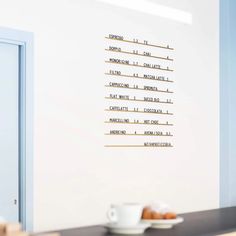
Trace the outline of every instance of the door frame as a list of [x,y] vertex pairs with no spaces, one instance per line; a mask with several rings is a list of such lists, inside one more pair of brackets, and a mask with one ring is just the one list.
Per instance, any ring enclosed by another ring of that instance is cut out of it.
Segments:
[[19,46],[19,204],[19,220],[22,224],[24,229],[29,230],[29,231],[33,230],[33,96],[33,33],[12,29],[0,27],[0,43],[5,43],[17,45]]
[[235,124],[236,114],[235,110],[236,102],[236,96],[235,92],[236,86],[235,77],[236,73],[235,64],[235,58],[236,46],[235,42],[236,38],[235,27],[234,23],[236,18],[235,14],[236,2],[232,0],[220,0],[220,134],[221,132],[220,139],[220,207],[225,207],[236,206],[236,145],[235,138],[236,128]]

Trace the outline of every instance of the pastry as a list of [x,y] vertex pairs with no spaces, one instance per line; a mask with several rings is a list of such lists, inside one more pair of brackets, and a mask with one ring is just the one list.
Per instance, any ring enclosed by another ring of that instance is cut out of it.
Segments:
[[176,219],[176,217],[177,217],[175,213],[171,212],[168,212],[164,214],[164,219]]
[[151,214],[151,219],[163,219],[163,215],[161,213],[154,211],[152,211]]
[[150,208],[149,207],[145,207],[143,210],[142,217],[142,219],[152,219],[152,212]]

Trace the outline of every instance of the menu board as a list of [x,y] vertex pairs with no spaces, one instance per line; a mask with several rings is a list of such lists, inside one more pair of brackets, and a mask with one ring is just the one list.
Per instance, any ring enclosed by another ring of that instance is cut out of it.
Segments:
[[174,145],[173,140],[174,132],[173,134],[174,118],[173,107],[174,101],[173,97],[174,91],[173,82],[174,84],[174,48],[169,43],[163,42],[151,42],[147,39],[135,38],[129,38],[124,35],[109,34],[105,36],[105,64],[104,81],[105,93],[104,97],[105,101],[105,121],[105,131],[104,135],[106,136],[104,146],[108,148],[124,148],[129,147],[138,148],[142,147],[155,148],[170,148]]

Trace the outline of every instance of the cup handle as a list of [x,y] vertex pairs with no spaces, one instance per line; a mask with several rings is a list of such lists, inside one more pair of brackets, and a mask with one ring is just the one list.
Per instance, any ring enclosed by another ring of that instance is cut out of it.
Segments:
[[107,218],[108,218],[110,222],[114,223],[117,222],[117,217],[116,210],[114,208],[110,208],[107,212]]

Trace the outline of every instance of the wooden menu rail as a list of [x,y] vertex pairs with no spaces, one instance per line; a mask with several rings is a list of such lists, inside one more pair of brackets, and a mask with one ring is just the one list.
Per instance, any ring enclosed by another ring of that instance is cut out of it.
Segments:
[[128,124],[143,125],[158,125],[169,126],[173,126],[173,124],[167,123],[151,123],[137,122],[114,122],[106,121],[103,123],[109,123],[114,124],[112,123],[119,124]]
[[168,57],[164,57],[151,55],[146,55],[138,53],[128,52],[130,51],[124,51],[120,50],[120,51],[115,50],[105,49],[107,51],[113,52],[126,54],[138,56],[141,56],[153,58],[164,60],[173,61],[173,59]]
[[115,88],[126,89],[141,90],[147,91],[149,92],[153,92],[168,93],[173,93],[173,91],[163,90],[157,89],[159,90],[149,90],[144,88],[134,87],[123,87],[119,86],[105,85],[105,87],[110,87]]
[[105,109],[105,111],[112,112],[126,112],[141,113],[149,114],[164,115],[173,115],[173,113],[165,112],[147,112],[143,111],[131,110],[115,110]]
[[151,67],[142,65],[134,64],[126,64],[117,62],[109,61],[105,61],[105,63],[115,64],[127,66],[138,67],[148,69],[160,70],[172,72],[175,70],[167,68],[155,67]]
[[152,44],[146,42],[145,44],[145,42],[133,41],[125,39],[120,40],[120,39],[113,38],[107,37],[105,37],[106,39],[119,41],[122,42],[137,44],[142,45],[153,47],[155,47],[169,50],[173,50],[175,49],[168,46],[170,45],[164,46],[160,45]]
[[105,99],[118,100],[132,101],[139,102],[146,102],[157,103],[172,104],[173,104],[173,102],[161,101],[154,101],[144,100],[138,99],[134,99],[128,98],[130,99],[115,98],[109,97],[105,97]]
[[143,79],[156,81],[167,82],[171,82],[173,83],[174,81],[167,79],[169,80],[165,79],[157,79],[149,78],[138,76],[129,75],[121,74],[117,74],[105,73],[105,75],[116,76],[125,77],[132,78]]

